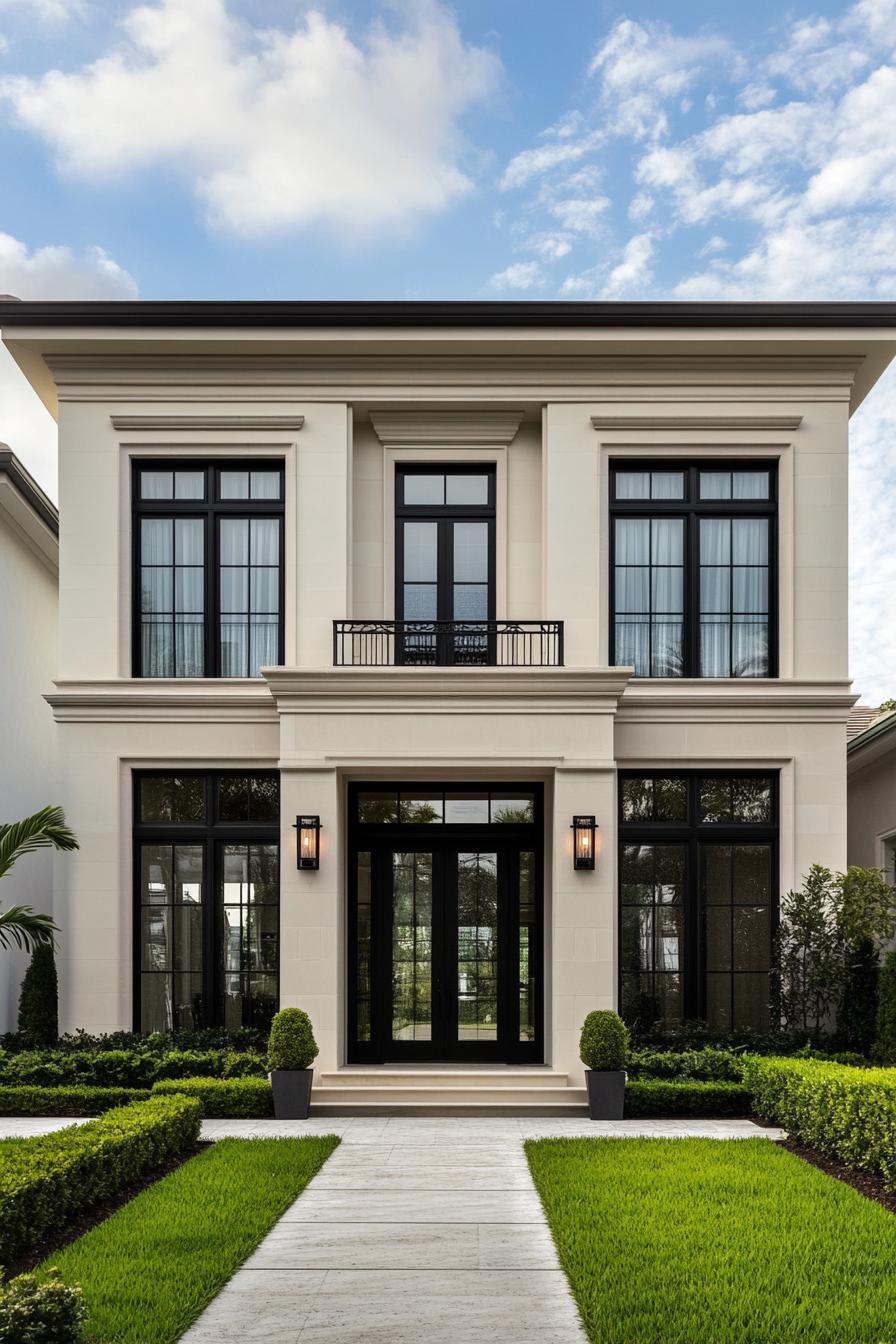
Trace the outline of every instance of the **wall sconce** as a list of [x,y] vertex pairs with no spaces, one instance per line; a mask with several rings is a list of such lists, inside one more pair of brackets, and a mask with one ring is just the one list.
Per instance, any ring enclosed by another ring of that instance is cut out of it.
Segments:
[[572,822],[574,870],[593,870],[595,866],[595,832],[597,828],[594,815],[575,815]]
[[320,833],[321,827],[320,818],[317,814],[305,816],[297,816],[295,826],[298,834],[297,855],[297,866],[299,870],[319,870]]

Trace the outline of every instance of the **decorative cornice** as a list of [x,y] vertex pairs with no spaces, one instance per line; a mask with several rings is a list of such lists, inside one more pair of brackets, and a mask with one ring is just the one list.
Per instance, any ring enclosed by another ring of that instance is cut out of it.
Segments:
[[143,722],[152,721],[198,723],[277,723],[277,710],[264,682],[219,680],[186,681],[177,679],[120,680],[102,681],[56,681],[56,690],[45,695],[57,722]]
[[484,411],[473,412],[453,411],[431,412],[420,411],[371,413],[370,418],[378,437],[385,447],[499,446],[507,448],[517,433],[522,419],[522,413],[492,412]]
[[193,415],[173,414],[113,415],[109,416],[113,427],[119,431],[149,431],[172,430],[209,431],[266,431],[277,430],[297,432],[302,429],[305,419],[304,415],[224,415],[202,414]]
[[538,669],[470,668],[346,668],[314,669],[268,669],[263,674],[281,713],[324,714],[487,714],[613,714],[631,673],[626,670],[555,668]]
[[595,415],[591,416],[591,425],[596,431],[619,430],[651,431],[674,430],[698,430],[717,431],[744,430],[796,432],[804,420],[801,415],[790,416],[780,415],[738,415],[710,414],[702,415],[686,412],[681,415],[664,415],[654,416],[639,414],[629,416]]
[[844,723],[857,698],[848,681],[763,679],[714,680],[686,679],[674,682],[633,680],[627,688],[618,710],[617,723],[620,727],[648,723],[708,723],[815,722]]

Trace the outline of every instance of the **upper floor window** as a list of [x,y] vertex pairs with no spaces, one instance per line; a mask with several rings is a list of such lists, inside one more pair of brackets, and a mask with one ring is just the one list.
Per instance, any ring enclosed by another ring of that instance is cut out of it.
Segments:
[[643,464],[618,463],[611,466],[612,664],[633,667],[639,677],[764,677],[775,675],[776,653],[775,590],[776,534],[776,474],[773,462],[656,463]]
[[283,661],[283,467],[279,462],[225,463],[170,461],[137,464],[134,469],[134,623],[133,656],[134,675],[145,677],[256,677],[263,666],[278,665]]

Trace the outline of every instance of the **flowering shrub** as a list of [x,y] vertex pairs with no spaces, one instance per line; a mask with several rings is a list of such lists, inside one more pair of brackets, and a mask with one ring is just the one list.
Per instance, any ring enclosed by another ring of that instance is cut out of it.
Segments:
[[65,1286],[57,1269],[52,1269],[44,1281],[30,1274],[18,1276],[4,1286],[0,1284],[0,1344],[76,1344],[83,1339],[82,1325],[86,1312],[80,1288]]

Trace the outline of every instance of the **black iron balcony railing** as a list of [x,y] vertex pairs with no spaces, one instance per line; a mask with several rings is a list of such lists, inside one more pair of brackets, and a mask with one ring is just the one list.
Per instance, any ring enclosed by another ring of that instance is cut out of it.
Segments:
[[348,620],[334,622],[333,666],[446,666],[557,667],[563,665],[563,621],[500,621]]

